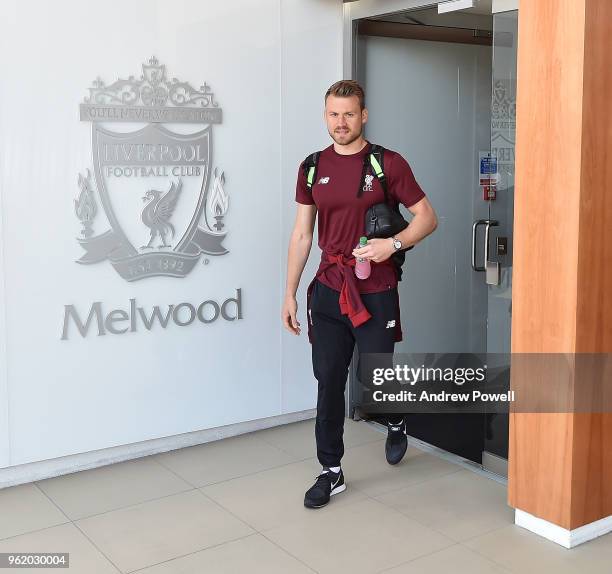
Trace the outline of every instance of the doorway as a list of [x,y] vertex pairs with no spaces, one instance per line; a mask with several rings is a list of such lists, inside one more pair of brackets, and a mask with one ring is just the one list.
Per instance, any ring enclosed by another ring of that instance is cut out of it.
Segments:
[[[491,2],[475,8],[439,14],[437,6],[366,17],[354,22],[353,76],[364,86],[370,115],[366,130],[367,139],[403,154],[439,216],[438,230],[407,254],[403,280],[399,285],[404,340],[396,346],[396,353],[465,353],[486,355],[490,373],[509,386],[512,273],[512,227],[513,221],[516,70],[518,10],[491,14]],[[407,414],[407,426],[409,435],[477,463],[499,474],[507,474],[508,438],[508,415],[484,412],[476,414]],[[369,416],[361,411],[353,372],[348,405],[356,418]]]

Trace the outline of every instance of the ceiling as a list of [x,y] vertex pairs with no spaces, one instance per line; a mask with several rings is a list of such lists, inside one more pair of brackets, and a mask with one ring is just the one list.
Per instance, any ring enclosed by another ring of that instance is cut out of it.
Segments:
[[[462,10],[465,12],[476,14],[492,15],[492,6],[493,0],[475,0],[475,5],[472,9]],[[344,3],[358,1],[356,0],[343,0]]]
[[408,24],[419,24],[433,26],[469,28],[484,30],[493,30],[492,5],[492,0],[475,0],[475,4],[474,8],[465,10],[451,12],[442,14],[438,14],[436,5],[419,9],[403,11],[371,18],[369,19]]
[[475,4],[474,8],[465,10],[465,12],[477,14],[481,14],[490,15],[492,14],[492,4],[493,0],[475,0]]

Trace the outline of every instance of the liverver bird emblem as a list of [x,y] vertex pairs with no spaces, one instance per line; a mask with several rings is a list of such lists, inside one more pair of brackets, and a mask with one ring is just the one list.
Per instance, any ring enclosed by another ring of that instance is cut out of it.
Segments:
[[[229,200],[224,188],[226,177],[222,169],[212,166],[212,145],[213,125],[222,123],[222,112],[209,86],[205,83],[197,88],[187,82],[167,77],[166,67],[153,57],[142,66],[140,78],[132,76],[107,84],[98,78],[89,89],[89,95],[80,106],[80,120],[91,122],[93,169],[78,177],[80,193],[74,205],[75,213],[83,227],[78,242],[85,252],[76,262],[83,264],[92,264],[108,260],[122,278],[132,282],[154,276],[186,277],[203,255],[219,256],[229,253],[222,243],[226,236],[225,221]],[[103,231],[95,236],[94,219],[102,209],[105,217]],[[181,129],[174,129],[174,124],[182,124]]]
[[171,246],[166,241],[166,236],[168,232],[174,237],[175,233],[174,227],[169,220],[173,213],[182,188],[182,182],[179,180],[178,184],[172,181],[170,188],[164,195],[158,190],[152,189],[148,191],[142,199],[149,202],[142,211],[141,221],[151,230],[149,243],[140,249],[153,249],[152,243],[158,235],[162,242],[157,248],[166,248]]

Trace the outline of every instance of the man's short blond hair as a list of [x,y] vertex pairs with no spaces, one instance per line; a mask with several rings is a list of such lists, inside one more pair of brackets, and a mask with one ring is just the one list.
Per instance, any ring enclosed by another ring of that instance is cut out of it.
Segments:
[[325,103],[330,95],[338,97],[348,97],[355,96],[358,98],[361,110],[365,109],[365,93],[363,89],[359,84],[359,83],[353,80],[340,80],[332,85],[327,91],[325,95]]

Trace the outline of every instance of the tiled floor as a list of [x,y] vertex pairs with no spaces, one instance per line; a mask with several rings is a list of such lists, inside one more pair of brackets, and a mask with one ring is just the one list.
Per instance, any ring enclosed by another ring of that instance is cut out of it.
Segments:
[[612,534],[568,551],[513,525],[513,512],[507,507],[505,486],[411,446],[402,464],[392,468],[384,461],[384,436],[370,425],[346,420],[346,453],[343,462],[348,488],[325,508],[314,511],[303,508],[303,494],[320,469],[314,456],[313,421],[297,423],[208,444],[25,485],[0,490],[0,552],[70,552],[70,574],[126,573],[159,574],[325,573],[450,574],[556,573],[602,574],[612,572]]

